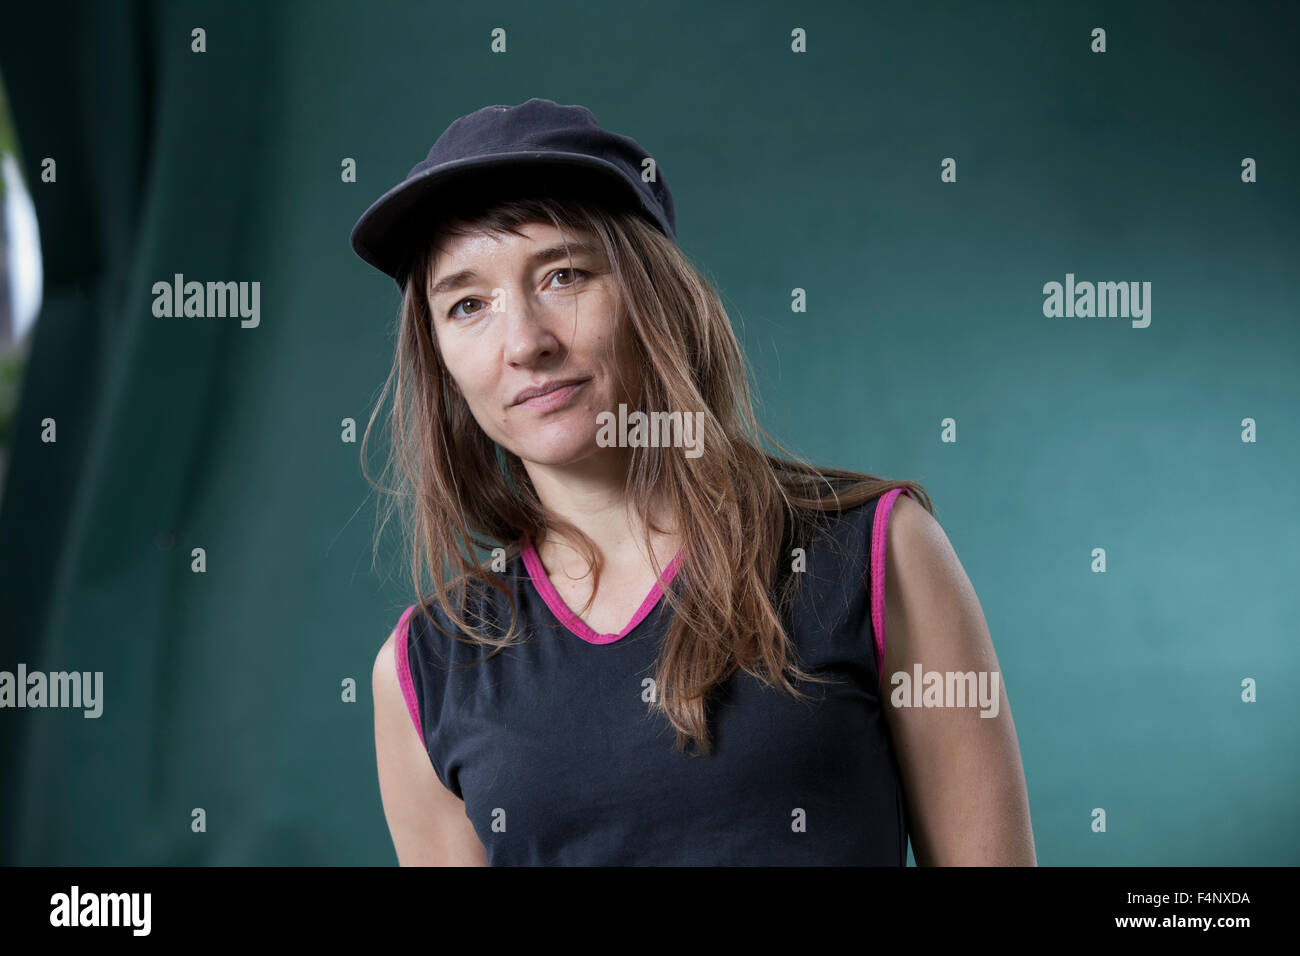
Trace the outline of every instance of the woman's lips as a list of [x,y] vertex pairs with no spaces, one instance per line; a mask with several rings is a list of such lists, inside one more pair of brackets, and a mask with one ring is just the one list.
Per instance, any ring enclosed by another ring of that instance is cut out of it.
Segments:
[[530,398],[518,403],[519,406],[540,410],[550,410],[564,405],[587,381],[566,385],[537,396]]

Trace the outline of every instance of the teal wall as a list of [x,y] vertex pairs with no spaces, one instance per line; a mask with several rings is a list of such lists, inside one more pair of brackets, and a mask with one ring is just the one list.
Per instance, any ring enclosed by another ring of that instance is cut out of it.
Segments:
[[[1300,376],[1297,7],[1293,4],[564,4],[22,4],[4,12],[0,64],[41,226],[47,288],[18,412],[0,521],[0,669],[104,671],[105,713],[0,710],[0,862],[27,864],[383,864],[395,861],[376,782],[369,677],[375,652],[413,596],[393,538],[370,565],[376,503],[339,421],[366,421],[391,359],[398,290],[352,254],[346,236],[360,212],[422,157],[448,122],[481,106],[539,96],[582,105],[653,152],[676,198],[680,243],[720,289],[754,366],[764,424],[812,460],[923,482],[977,592],[995,642],[1021,744],[1041,864],[1300,864],[1297,666]],[[150,286],[179,272],[196,279],[261,281],[261,321],[155,318]],[[1044,283],[1082,280],[1151,282],[1151,322],[1043,316]],[[193,546],[207,549],[207,573],[189,572]],[[342,158],[357,159],[359,182],[340,182]],[[489,52],[492,28],[507,29],[507,53]],[[191,808],[207,809],[207,833],[190,832]],[[207,53],[189,52],[194,26],[207,29]],[[1107,29],[1107,52],[1089,52],[1095,26]],[[807,313],[791,313],[791,289],[806,289]],[[957,182],[940,182],[942,158],[957,160]],[[57,159],[57,183],[40,182],[45,156]],[[794,27],[807,30],[807,53],[790,52]],[[1257,160],[1258,182],[1242,183],[1242,158]],[[1091,832],[1092,808],[1107,810],[1107,832]],[[340,702],[341,680],[358,683],[357,702]],[[40,441],[44,418],[57,420],[57,443]],[[1258,701],[1242,703],[1242,679],[1256,679]],[[1106,573],[1090,570],[1096,547],[1107,550]],[[1257,441],[1242,442],[1243,418],[1256,421]]]

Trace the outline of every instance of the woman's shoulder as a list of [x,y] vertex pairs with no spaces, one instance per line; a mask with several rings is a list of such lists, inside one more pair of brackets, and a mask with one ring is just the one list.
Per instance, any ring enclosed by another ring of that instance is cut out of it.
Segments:
[[824,508],[811,512],[812,522],[819,530],[830,533],[843,544],[859,545],[864,535],[868,540],[891,511],[896,509],[898,500],[905,496],[906,488],[893,488],[863,499],[857,495],[843,496],[839,501],[833,498],[822,498]]
[[399,618],[394,636],[400,631],[412,644],[447,649],[466,633],[457,619],[470,623],[471,627],[495,630],[508,624],[512,602],[517,600],[521,581],[527,579],[519,549],[517,545],[492,554],[473,570],[460,573],[445,583],[441,597],[436,591],[427,592],[404,610]]

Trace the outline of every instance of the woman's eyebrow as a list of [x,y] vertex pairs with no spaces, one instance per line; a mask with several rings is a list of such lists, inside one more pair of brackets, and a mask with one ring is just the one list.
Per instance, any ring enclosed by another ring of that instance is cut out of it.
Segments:
[[[533,253],[526,260],[526,268],[531,269],[551,262],[568,259],[570,255],[576,257],[584,255],[599,255],[599,250],[591,243],[582,241],[570,243],[567,250],[563,245],[552,246]],[[466,269],[450,274],[436,281],[430,288],[428,293],[431,298],[444,293],[452,291],[473,283],[481,278],[475,271]]]

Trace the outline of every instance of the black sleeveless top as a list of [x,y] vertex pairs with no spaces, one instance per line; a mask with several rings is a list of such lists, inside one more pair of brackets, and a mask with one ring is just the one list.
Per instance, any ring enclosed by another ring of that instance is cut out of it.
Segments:
[[[790,545],[805,548],[806,566],[785,622],[803,669],[838,683],[795,683],[810,699],[798,701],[739,670],[716,690],[710,708],[711,755],[675,749],[676,728],[647,705],[654,691],[654,661],[672,612],[656,586],[623,632],[601,636],[590,630],[563,604],[527,541],[501,573],[517,604],[526,635],[522,643],[495,655],[442,634],[414,604],[403,613],[397,632],[397,669],[410,715],[440,781],[460,798],[492,865],[906,865],[907,827],[899,775],[883,708],[885,526],[899,487],[863,505],[824,516],[839,548],[819,538]],[[494,588],[472,592],[467,613],[489,621],[509,622],[509,606]],[[434,603],[442,626],[453,629]],[[678,572],[676,559],[664,576]]]

